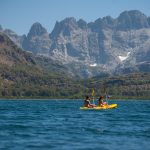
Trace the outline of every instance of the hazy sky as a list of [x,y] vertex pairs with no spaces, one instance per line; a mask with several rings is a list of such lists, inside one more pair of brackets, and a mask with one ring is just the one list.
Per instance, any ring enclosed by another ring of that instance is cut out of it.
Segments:
[[113,17],[114,18],[118,17],[120,13],[126,10],[138,10],[142,11],[145,15],[150,16],[150,0],[0,0],[0,24],[3,28],[7,28],[11,29],[17,33],[21,35],[22,34],[27,34],[31,26],[34,22],[39,22],[49,31],[47,32],[51,32],[54,26],[56,21],[60,21],[67,17],[75,17],[77,20],[81,18],[88,22],[93,21],[94,21],[99,18],[101,18],[108,15]]

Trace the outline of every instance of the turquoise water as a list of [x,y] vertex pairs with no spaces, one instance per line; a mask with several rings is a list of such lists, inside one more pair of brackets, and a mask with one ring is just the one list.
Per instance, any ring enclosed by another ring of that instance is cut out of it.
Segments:
[[3,150],[68,150],[93,150],[97,149],[104,150],[150,150],[150,101],[111,101],[108,103],[116,103],[120,106],[116,109],[109,110],[91,111],[87,111],[79,110],[79,108],[82,104],[82,101],[78,100],[19,100],[0,100],[0,149]]

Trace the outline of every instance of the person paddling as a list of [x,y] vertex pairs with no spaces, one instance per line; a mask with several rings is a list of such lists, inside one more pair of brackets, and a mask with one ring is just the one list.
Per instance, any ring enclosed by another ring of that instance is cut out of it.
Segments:
[[108,104],[102,100],[105,98],[102,96],[100,96],[98,100],[98,106],[102,107],[106,105]]
[[90,99],[89,96],[86,96],[84,100],[84,107],[87,107],[92,108],[96,106],[96,105],[90,103]]

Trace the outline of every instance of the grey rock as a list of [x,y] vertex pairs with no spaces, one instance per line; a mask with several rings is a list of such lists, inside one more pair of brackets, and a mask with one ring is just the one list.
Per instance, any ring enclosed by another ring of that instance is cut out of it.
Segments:
[[82,19],[80,19],[77,23],[80,28],[84,30],[86,30],[88,26],[87,25],[86,21],[85,21]]
[[[126,11],[120,14],[118,18],[114,19],[109,16],[102,18],[98,19],[94,22],[87,23],[83,20],[76,21],[74,18],[67,18],[60,22],[56,23],[55,27],[50,36],[53,39],[52,42],[50,57],[53,57],[53,59],[61,61],[64,63],[69,65],[72,62],[76,62],[78,67],[79,65],[83,66],[85,65],[90,67],[90,64],[96,63],[99,68],[101,68],[98,73],[107,72],[112,73],[116,72],[117,68],[120,68],[130,66],[129,72],[139,70],[135,66],[139,63],[143,61],[149,61],[149,45],[150,33],[149,18],[147,17],[139,11],[134,10],[132,11]],[[88,75],[94,74],[90,68],[84,69],[87,67],[80,67],[81,74]]]
[[49,37],[49,35],[46,29],[39,23],[34,23],[31,28],[27,36],[28,37],[25,37],[22,48],[28,51],[32,51],[31,52],[37,55],[48,55],[50,49],[51,41]]
[[148,28],[149,26],[147,18],[144,14],[137,10],[134,10],[130,11],[126,11],[120,14],[120,15],[117,19],[118,23],[117,24],[117,29],[124,30],[138,29],[143,28]]
[[[69,68],[71,73],[81,77],[86,76],[86,77],[91,76],[100,75],[98,74],[129,73],[139,71],[148,71],[150,59],[150,17],[148,17],[141,12],[136,10],[130,11],[125,11],[120,14],[118,18],[115,19],[109,16],[99,18],[93,22],[88,23],[82,19],[77,21],[74,17],[67,18],[59,22],[57,21],[54,28],[49,35],[46,29],[39,23],[33,24],[27,36],[21,36],[22,41],[16,40],[24,49],[32,52],[36,55],[42,55],[48,57],[56,62],[62,63],[65,67]],[[11,36],[14,34],[6,33],[15,39],[19,38],[16,36]]]
[[18,47],[22,48],[23,40],[24,42],[25,35],[21,36],[18,35],[13,31],[9,29],[6,29],[2,31],[15,43]]

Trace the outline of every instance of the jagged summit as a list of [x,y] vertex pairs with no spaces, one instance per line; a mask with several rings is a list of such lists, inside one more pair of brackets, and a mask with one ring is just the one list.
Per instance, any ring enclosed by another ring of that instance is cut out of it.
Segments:
[[[149,61],[150,41],[150,17],[148,17],[141,12],[137,10],[130,11],[125,11],[120,14],[117,18],[113,18],[109,16],[97,19],[93,22],[88,23],[82,19],[77,20],[73,17],[68,17],[61,21],[57,21],[50,35],[45,28],[39,23],[34,23],[31,28],[27,36],[22,38],[23,42],[22,46],[24,49],[32,52],[36,55],[43,55],[51,58],[55,61],[58,61],[66,65],[69,67],[76,66],[73,71],[77,72],[78,70],[79,74],[96,75],[102,72],[106,72],[111,73],[115,72],[116,68],[132,65],[133,68],[137,63],[140,64],[145,61]],[[93,67],[91,70],[91,66]],[[96,68],[94,71],[94,67]]]
[[39,23],[37,22],[32,25],[28,34],[28,37],[37,36],[43,35],[43,34],[47,33],[47,30]]
[[77,29],[78,27],[78,25],[75,18],[73,17],[70,17],[66,18],[60,22],[57,21],[53,30],[51,34],[51,37],[55,37],[59,35],[60,34],[65,35],[63,36],[67,36],[71,34],[70,32]]
[[33,24],[28,34],[23,43],[23,46],[22,47],[26,50],[33,52],[35,54],[41,54],[45,55],[45,54],[47,55],[50,48],[51,42],[50,37],[49,39],[49,35],[47,31],[40,23],[37,22]]
[[137,10],[133,10],[129,11],[126,11],[122,12],[118,18],[116,19],[118,20],[117,27],[119,29],[126,30],[133,29],[148,28],[149,26],[147,16],[145,15],[141,12]]
[[87,27],[87,22],[82,19],[79,19],[77,22],[79,27],[82,29],[86,29]]

